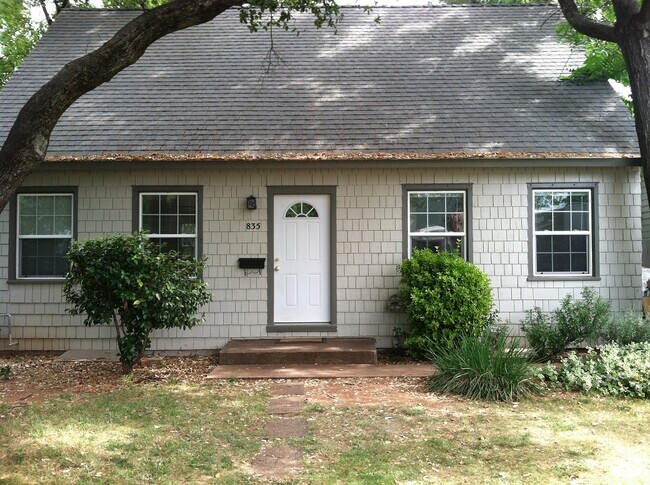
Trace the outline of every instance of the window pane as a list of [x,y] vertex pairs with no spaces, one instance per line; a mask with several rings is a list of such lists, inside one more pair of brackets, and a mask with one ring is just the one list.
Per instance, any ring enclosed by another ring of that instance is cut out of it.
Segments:
[[571,272],[570,257],[570,253],[553,253],[553,272]]
[[37,218],[37,235],[50,235],[54,234],[54,216],[50,215],[46,216],[40,215]]
[[142,195],[142,214],[159,214],[159,205],[160,197],[156,195]]
[[462,213],[458,213],[454,214],[448,214],[447,219],[447,230],[451,232],[464,232],[464,217]]
[[535,229],[538,231],[548,231],[552,230],[552,212],[539,212],[535,214]]
[[571,220],[569,212],[553,212],[553,231],[571,231]]
[[589,216],[588,212],[576,212],[572,214],[572,230],[579,231],[585,231],[589,230]]
[[187,214],[194,215],[196,211],[196,195],[180,195],[179,198],[179,214]]
[[444,236],[440,237],[432,236],[412,236],[412,249],[429,249],[433,251],[454,251],[458,248],[462,249],[460,254],[464,254],[463,243],[464,238],[451,236],[446,237]]
[[37,203],[36,196],[24,195],[19,195],[19,211],[21,215],[36,215],[36,207]]
[[148,232],[153,234],[160,233],[159,222],[159,216],[151,216],[143,215],[142,220],[142,229]]
[[569,210],[569,205],[570,197],[568,192],[553,192],[552,210],[555,211],[565,210]]
[[536,244],[538,253],[541,252],[551,252],[551,246],[552,236],[537,236],[536,239]]
[[552,240],[552,250],[554,253],[561,252],[569,252],[570,250],[569,244],[570,236],[551,236]]
[[186,216],[179,216],[180,234],[196,234],[196,219],[194,216],[190,216],[184,215]]
[[34,196],[37,197],[37,211],[38,215],[54,215],[54,196],[40,196]]
[[587,257],[586,253],[575,253],[571,255],[572,257],[572,265],[571,270],[574,272],[581,272],[585,273],[588,272],[588,268]]
[[160,215],[160,234],[178,234],[178,217],[175,215],[172,216],[168,215]]
[[178,214],[177,199],[177,195],[161,195],[160,214]]
[[196,254],[195,249],[196,246],[194,238],[152,238],[152,241],[157,244],[162,252],[167,252],[174,251],[190,257],[195,257]]
[[59,235],[72,235],[72,216],[56,216],[54,220],[54,234]]
[[553,204],[552,197],[552,193],[548,192],[537,192],[535,196],[535,210],[544,211],[551,211]]
[[426,194],[410,194],[410,210],[412,213],[419,212],[427,212],[427,198]]
[[537,258],[537,271],[541,273],[543,272],[546,273],[553,271],[552,266],[552,258],[551,254],[545,253],[538,253]]
[[36,216],[26,215],[21,214],[20,218],[19,235],[36,235]]
[[570,236],[571,252],[578,252],[587,253],[587,244],[588,236]]
[[55,207],[54,214],[58,216],[70,216],[72,213],[72,196],[67,196],[64,195],[60,196],[55,196]]
[[410,217],[410,232],[418,232],[427,227],[428,223],[428,219],[426,214],[412,214]]
[[445,213],[441,214],[430,214],[428,217],[428,223],[427,232],[446,232],[447,230],[445,226]]
[[448,194],[446,201],[446,212],[464,212],[463,203],[463,194]]
[[445,213],[445,194],[428,194],[428,212],[440,212]]
[[589,211],[589,201],[588,192],[572,192],[571,197],[571,211]]

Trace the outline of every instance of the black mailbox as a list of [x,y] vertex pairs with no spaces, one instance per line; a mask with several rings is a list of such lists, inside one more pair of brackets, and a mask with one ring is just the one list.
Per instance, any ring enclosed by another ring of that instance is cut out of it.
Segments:
[[238,265],[240,269],[264,269],[265,265],[265,258],[238,258]]

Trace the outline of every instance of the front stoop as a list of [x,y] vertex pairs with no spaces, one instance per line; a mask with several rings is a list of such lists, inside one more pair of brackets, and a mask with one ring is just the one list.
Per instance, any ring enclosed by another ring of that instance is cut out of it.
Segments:
[[297,340],[279,339],[255,340],[231,340],[219,353],[219,365],[270,365],[349,364],[377,364],[377,354],[374,339],[366,338],[327,338],[320,341],[313,341],[314,339]]

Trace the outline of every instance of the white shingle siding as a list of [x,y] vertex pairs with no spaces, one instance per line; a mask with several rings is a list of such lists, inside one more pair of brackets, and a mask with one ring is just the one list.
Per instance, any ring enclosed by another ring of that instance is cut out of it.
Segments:
[[[393,327],[404,324],[404,315],[386,311],[387,298],[396,293],[400,279],[396,269],[402,258],[402,204],[404,184],[472,184],[472,260],[490,276],[500,317],[510,320],[515,328],[526,310],[536,305],[550,311],[567,292],[578,297],[583,286],[594,286],[618,308],[636,308],[640,296],[641,229],[639,170],[635,168],[453,169],[399,169],[227,170],[103,170],[39,172],[30,176],[25,186],[77,186],[79,191],[78,233],[80,240],[113,232],[132,232],[132,186],[203,186],[203,254],[209,258],[204,276],[215,300],[205,308],[206,323],[189,331],[169,330],[154,333],[153,350],[209,349],[223,346],[228,339],[276,337],[284,334],[267,334],[267,266],[262,275],[246,275],[236,266],[239,256],[267,257],[267,186],[336,185],[336,285],[338,336],[377,336],[379,347],[390,347]],[[575,182],[598,183],[600,281],[528,281],[528,183]],[[61,293],[62,284],[8,284],[8,207],[0,216],[0,311],[14,314],[14,336],[20,341],[19,350],[113,349],[112,328],[84,328],[80,318],[67,315]],[[245,198],[252,193],[257,197],[258,210],[245,210]],[[245,231],[245,223],[253,221],[261,223],[261,231]],[[0,328],[0,349],[7,345],[6,328]]]

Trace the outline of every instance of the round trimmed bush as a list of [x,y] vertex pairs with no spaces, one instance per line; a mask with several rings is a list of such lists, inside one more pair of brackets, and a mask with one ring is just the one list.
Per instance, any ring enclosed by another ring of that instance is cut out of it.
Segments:
[[488,324],[493,306],[493,298],[489,279],[486,274],[473,264],[466,261],[455,252],[436,252],[426,249],[413,251],[412,257],[403,261],[398,268],[403,277],[400,293],[410,325],[410,333],[405,342],[406,347],[415,355],[421,356],[431,345],[449,348],[457,344],[463,336],[478,336]]

